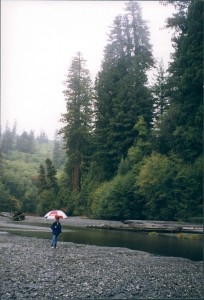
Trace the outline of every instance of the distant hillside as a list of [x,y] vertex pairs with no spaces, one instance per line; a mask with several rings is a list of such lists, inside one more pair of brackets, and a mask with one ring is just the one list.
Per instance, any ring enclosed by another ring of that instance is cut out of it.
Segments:
[[[39,171],[40,164],[44,164],[45,160],[49,159],[53,161],[54,155],[55,145],[55,141],[48,141],[45,143],[40,143],[37,141],[35,141],[34,149],[33,153],[25,152],[14,149],[5,153],[1,153],[0,170],[0,211],[9,211],[9,212],[20,209],[27,212],[33,213],[36,211],[37,199],[37,193],[36,182]],[[55,156],[58,158],[58,166],[56,166],[56,169],[63,168],[65,161],[65,155],[61,156],[61,164],[59,165],[60,152]],[[63,151],[59,147],[58,151]]]

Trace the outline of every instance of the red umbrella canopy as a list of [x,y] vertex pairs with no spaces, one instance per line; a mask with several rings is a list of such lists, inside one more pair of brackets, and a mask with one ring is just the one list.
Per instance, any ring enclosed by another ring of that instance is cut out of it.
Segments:
[[54,210],[49,212],[44,216],[44,217],[48,219],[55,219],[56,217],[61,218],[68,218],[67,216],[63,211],[59,210]]

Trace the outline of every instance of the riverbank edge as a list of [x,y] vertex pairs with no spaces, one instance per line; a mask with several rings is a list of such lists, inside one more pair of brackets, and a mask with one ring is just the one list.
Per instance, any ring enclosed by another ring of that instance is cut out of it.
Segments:
[[[92,219],[84,217],[70,217],[67,219],[63,219],[63,225],[70,227],[95,228],[94,229],[118,230],[127,231],[142,232],[153,233],[151,232],[162,233],[184,233],[199,234],[203,234],[203,224],[195,224],[183,222],[165,221],[138,220],[130,220],[118,221],[108,220]],[[2,224],[2,221],[7,223],[7,225],[12,224],[27,225],[44,224],[53,220],[47,220],[43,217],[34,216],[32,215],[25,215],[25,220],[17,221],[13,221],[11,216],[7,213],[0,213],[0,228]]]

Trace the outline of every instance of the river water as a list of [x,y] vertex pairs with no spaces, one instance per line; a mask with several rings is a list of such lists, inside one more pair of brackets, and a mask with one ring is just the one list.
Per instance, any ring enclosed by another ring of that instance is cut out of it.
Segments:
[[[116,230],[92,229],[85,228],[67,227],[63,227],[63,233],[59,236],[59,241],[68,242],[91,245],[114,247],[123,247],[127,248],[151,253],[155,255],[170,256],[181,257],[196,261],[200,261],[203,260],[203,243],[202,238],[198,239],[189,239],[179,238],[172,234],[163,234],[163,235],[133,232]],[[15,231],[15,233],[25,236],[35,236],[41,238],[51,239],[51,232],[37,231]]]

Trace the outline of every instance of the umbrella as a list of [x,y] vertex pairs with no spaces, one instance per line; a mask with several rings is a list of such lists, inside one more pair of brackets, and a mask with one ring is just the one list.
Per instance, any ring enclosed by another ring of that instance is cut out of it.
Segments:
[[55,210],[48,212],[44,217],[47,219],[55,219],[56,217],[61,218],[68,218],[67,216],[63,211],[59,210]]

